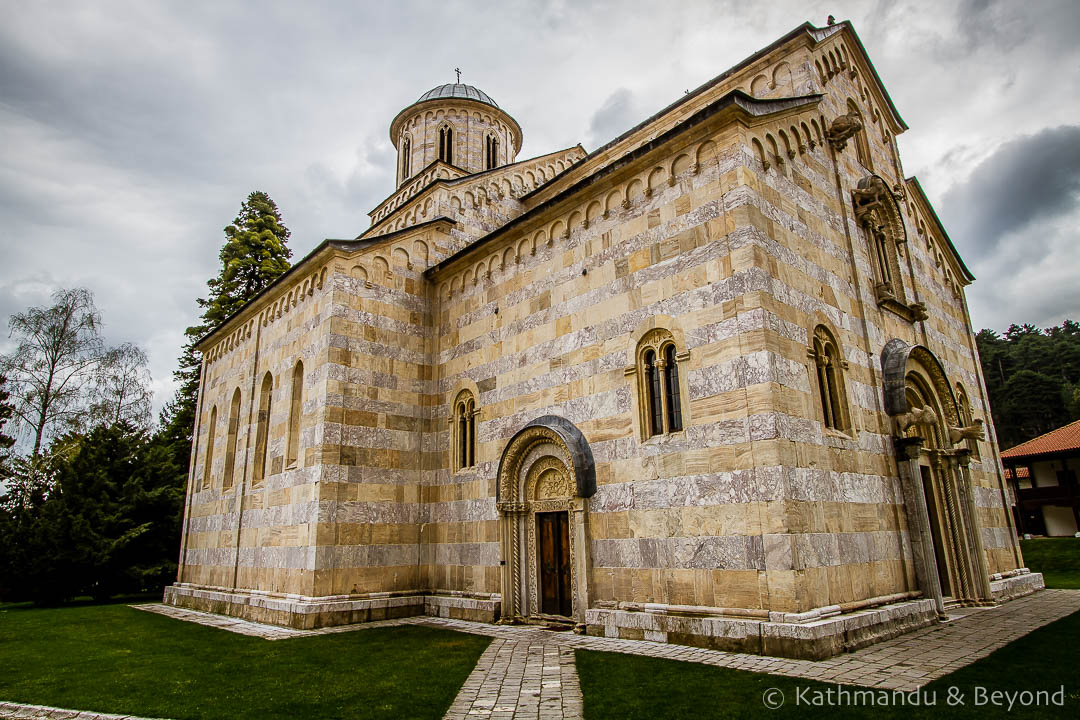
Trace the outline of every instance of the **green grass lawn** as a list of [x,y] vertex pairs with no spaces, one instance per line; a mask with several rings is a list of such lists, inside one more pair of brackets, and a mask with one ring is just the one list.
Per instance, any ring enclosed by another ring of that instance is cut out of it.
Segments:
[[150,717],[193,718],[441,718],[489,642],[489,638],[414,626],[375,629],[274,641],[247,637],[114,604],[43,609],[12,605],[0,607],[0,700]]
[[1080,589],[1080,538],[1069,537],[1059,538],[1036,538],[1020,541],[1025,564],[1031,571],[1043,573],[1046,586],[1050,588]]
[[[585,720],[643,720],[655,718],[683,718],[697,720],[752,717],[785,718],[828,718],[832,720],[861,717],[914,719],[950,717],[969,718],[1017,717],[1054,719],[1080,716],[1080,681],[1076,672],[1077,648],[1080,644],[1080,612],[1051,624],[1000,649],[985,658],[926,686],[922,697],[936,697],[937,705],[930,707],[871,708],[863,706],[815,707],[797,703],[797,689],[803,686],[811,690],[803,696],[810,699],[814,690],[837,689],[836,685],[791,678],[622,654],[576,650],[577,665],[583,694]],[[1005,707],[974,706],[977,685],[989,691],[1056,690],[1063,684],[1065,707],[1013,707],[1011,714]],[[782,707],[771,711],[763,705],[763,695],[771,688],[779,688],[786,698]],[[963,706],[948,704],[949,688],[954,686],[966,701]],[[850,692],[862,689],[848,686]]]

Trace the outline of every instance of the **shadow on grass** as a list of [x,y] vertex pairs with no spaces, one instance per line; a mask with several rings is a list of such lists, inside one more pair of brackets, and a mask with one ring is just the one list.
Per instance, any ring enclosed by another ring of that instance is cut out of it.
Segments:
[[117,603],[46,609],[7,609],[0,617],[0,699],[93,711],[171,718],[438,718],[443,715],[490,640],[484,637],[413,626],[368,629],[344,633],[270,641],[240,635],[136,610]]
[[[1080,685],[1076,671],[1076,649],[1080,644],[1080,612],[1048,625],[996,651],[981,660],[925,686],[917,697],[908,695],[903,706],[892,692],[884,692],[889,701],[883,705],[881,694],[856,706],[860,688],[646,657],[578,650],[576,654],[586,720],[676,718],[699,720],[748,717],[845,719],[862,717],[911,719],[952,717],[965,718],[1025,717],[1054,719],[1080,716]],[[988,703],[990,691],[1020,692],[1046,690],[1045,702],[1039,707],[997,706]],[[836,698],[841,687],[848,693],[840,703],[813,704],[816,699]],[[780,698],[782,692],[783,706],[771,710],[764,703],[767,692],[774,703]],[[1060,689],[1064,707],[1048,703]],[[963,700],[963,704],[950,703],[950,698]],[[977,705],[981,691],[983,704]],[[923,705],[911,706],[916,699]]]

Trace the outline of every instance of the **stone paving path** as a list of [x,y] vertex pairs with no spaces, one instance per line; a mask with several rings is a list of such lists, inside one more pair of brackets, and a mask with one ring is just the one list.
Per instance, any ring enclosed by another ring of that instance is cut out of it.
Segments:
[[[820,661],[795,660],[642,641],[584,636],[532,626],[505,626],[439,618],[417,617],[306,631],[278,627],[161,605],[139,605],[134,608],[268,640],[278,640],[391,626],[418,625],[442,628],[492,637],[494,641],[482,655],[445,717],[454,719],[581,718],[582,702],[574,660],[574,649],[624,653],[859,686],[911,691],[969,664],[1036,629],[1080,610],[1080,590],[1045,590],[991,608],[961,608],[950,612],[949,621],[853,652]],[[115,720],[123,717],[0,703],[0,718]]]
[[582,718],[582,697],[575,666],[573,648],[553,644],[495,639],[481,657],[445,716],[445,720],[463,720],[467,718],[491,718],[495,720],[514,718]]

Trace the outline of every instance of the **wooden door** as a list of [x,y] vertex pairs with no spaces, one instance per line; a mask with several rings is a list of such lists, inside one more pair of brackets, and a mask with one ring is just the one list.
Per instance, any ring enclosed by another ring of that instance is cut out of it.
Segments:
[[920,468],[924,489],[924,496],[926,501],[932,540],[941,589],[943,597],[951,597],[955,595],[952,585],[947,560],[947,550],[942,533],[945,519],[940,511],[939,497],[934,475],[930,467],[921,464]]
[[569,541],[569,525],[567,512],[537,513],[539,544],[539,560],[541,599],[541,613],[552,615],[571,616],[572,612]]

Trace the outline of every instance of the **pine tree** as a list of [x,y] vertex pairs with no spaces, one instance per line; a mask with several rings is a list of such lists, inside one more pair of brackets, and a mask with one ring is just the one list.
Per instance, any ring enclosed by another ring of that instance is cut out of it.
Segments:
[[194,348],[199,339],[231,316],[290,268],[291,250],[286,245],[291,233],[283,223],[278,207],[265,192],[255,191],[247,197],[233,223],[224,229],[227,239],[220,253],[221,266],[218,276],[208,281],[209,296],[196,300],[203,311],[200,323],[185,330],[187,339],[179,361],[179,368],[173,375],[179,386],[173,400],[161,412],[159,441],[171,448],[174,462],[187,477],[199,384],[200,363]]

